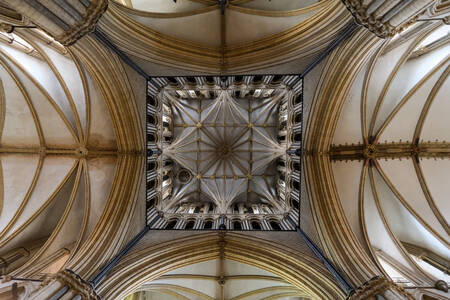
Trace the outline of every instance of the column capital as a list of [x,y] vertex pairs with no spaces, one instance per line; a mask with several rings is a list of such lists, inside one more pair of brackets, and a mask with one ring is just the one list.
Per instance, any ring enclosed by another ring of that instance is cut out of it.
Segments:
[[433,4],[434,0],[414,0],[410,1],[394,0],[390,1],[376,0],[361,1],[363,0],[341,0],[352,14],[357,23],[364,26],[369,30],[381,38],[389,38],[402,31],[411,25],[415,23],[419,16],[425,12],[425,10]]
[[79,294],[83,299],[90,300],[100,300],[100,297],[96,293],[92,285],[88,282],[83,279],[77,274],[73,270],[66,269],[59,272],[55,275],[55,279],[60,282],[63,286],[67,286],[73,293],[74,295]]
[[397,285],[389,279],[382,277],[376,276],[357,288],[348,296],[347,300],[355,300],[376,299],[376,296],[379,295],[384,296],[384,298],[388,300],[393,299],[397,299],[414,300],[414,298],[401,287]]

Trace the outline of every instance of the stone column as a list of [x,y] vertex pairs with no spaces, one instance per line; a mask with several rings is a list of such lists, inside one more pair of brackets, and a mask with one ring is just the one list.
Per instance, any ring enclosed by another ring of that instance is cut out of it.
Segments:
[[71,45],[85,35],[93,30],[97,22],[107,7],[107,0],[63,0],[59,1],[45,0],[0,0],[0,2],[6,1],[7,5],[29,19],[36,25],[43,30],[57,41],[66,46]]
[[342,0],[354,17],[357,23],[364,26],[381,38],[389,38],[400,32],[410,25],[414,23],[421,14],[435,2],[435,0],[411,0],[407,1],[403,0]]
[[370,280],[361,286],[354,290],[347,299],[350,300],[411,300],[415,299],[401,287],[397,285],[391,281],[385,278],[381,277],[375,277]]
[[29,297],[30,300],[59,300],[57,299],[66,300],[100,300],[100,297],[96,293],[92,285],[88,282],[84,280],[74,272],[66,269],[57,273],[55,277],[43,283],[42,286],[32,293]]

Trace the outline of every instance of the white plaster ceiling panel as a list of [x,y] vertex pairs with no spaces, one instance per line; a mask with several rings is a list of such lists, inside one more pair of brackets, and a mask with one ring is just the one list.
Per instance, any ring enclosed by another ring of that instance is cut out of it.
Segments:
[[60,189],[73,171],[75,166],[75,159],[68,157],[53,157],[55,156],[45,158],[37,180],[30,197],[26,200],[26,204],[17,219],[12,226],[9,232],[13,232],[26,222],[36,216],[41,208],[42,207],[50,202],[52,198],[51,196]]
[[366,102],[366,117],[367,128],[369,128],[372,118],[378,99],[381,95],[383,88],[386,84],[388,78],[394,69],[396,65],[401,58],[405,51],[413,44],[414,40],[410,40],[393,49],[383,55],[378,54],[376,55],[381,55],[376,59],[370,62],[373,63],[373,67],[368,67],[367,72],[369,72],[373,68],[373,69],[369,75],[371,75],[367,83]]
[[[342,202],[343,206],[344,212],[353,230],[360,241],[364,244],[365,240],[360,223],[360,197],[358,188],[361,183],[361,170],[363,166],[363,162],[354,161],[348,162],[343,162],[339,161],[333,163],[332,167],[333,167],[334,178],[340,199],[346,199]],[[349,186],[355,187],[351,189],[347,188]]]
[[387,220],[388,225],[399,240],[418,245],[435,252],[446,259],[450,258],[450,253],[449,249],[423,226],[404,206],[389,188],[378,172],[374,172],[375,183],[379,194],[379,201]]
[[292,16],[277,17],[254,15],[240,12],[235,10],[230,9],[226,11],[226,39],[227,45],[235,45],[262,39],[289,29],[304,21],[316,13],[319,9]]
[[[153,297],[164,294],[170,296],[178,295],[179,298],[186,299],[197,299],[202,300],[225,299],[258,300],[273,296],[277,299],[309,299],[306,294],[274,274],[252,266],[226,259],[216,259],[190,265],[169,272],[152,281],[142,285],[134,295],[136,298],[131,298],[132,294],[124,299],[141,299],[138,297]],[[159,299],[167,299],[163,297]]]
[[9,75],[3,66],[0,67],[1,77],[1,82],[0,82],[3,95],[0,98],[1,103],[0,108],[2,111],[1,119],[2,119],[0,131],[2,133],[1,140],[2,146],[13,145],[24,146],[22,145],[39,146],[39,139],[32,113],[23,94],[13,78]]
[[[77,174],[73,171],[67,178],[66,182],[61,185],[60,189],[49,198],[44,205],[38,208],[39,210],[32,217],[27,220],[29,223],[25,226],[23,226],[14,231],[12,230],[2,232],[2,239],[0,242],[0,246],[2,253],[3,253],[21,246],[26,245],[39,239],[44,239],[44,243],[51,234],[61,217],[65,209]],[[15,212],[18,217],[22,212],[19,210]],[[16,222],[11,222],[9,226],[13,226]]]
[[338,121],[335,134],[333,138],[333,144],[344,144],[350,140],[355,143],[362,142],[362,133],[361,126],[355,126],[355,124],[361,124],[361,91],[363,90],[364,76],[368,66],[366,66],[358,75],[353,85],[352,86],[347,99],[344,104],[341,114]]
[[[450,103],[449,99],[450,91],[450,79],[447,75],[447,77],[437,92],[429,110],[426,116],[421,134],[421,138],[425,141],[433,141],[437,140],[442,141],[450,141],[450,121],[448,114],[450,110]],[[439,120],[438,122],[435,120]]]
[[314,4],[320,2],[316,0],[277,0],[273,1],[261,0],[254,0],[241,3],[240,6],[255,9],[271,11],[284,11],[295,10],[307,7]]
[[[131,0],[132,8],[139,10],[153,12],[164,13],[168,13],[183,12],[192,11],[208,6],[208,4],[201,3],[200,1],[182,0],[177,0],[176,2],[172,1],[164,0]],[[214,5],[213,1],[210,5]],[[118,1],[119,3],[122,1]]]
[[404,201],[403,206],[408,207],[411,213],[412,213],[424,221],[425,225],[430,229],[434,230],[439,235],[443,242],[449,242],[449,238],[445,230],[439,222],[432,210],[421,188],[412,160],[408,159],[401,160],[386,161],[380,160],[380,164],[381,168],[385,174],[386,178],[393,186],[394,191],[399,193],[398,198]]
[[87,197],[89,197],[90,212],[86,232],[87,233],[91,232],[100,216],[107,201],[111,190],[117,163],[117,158],[113,156],[109,157],[100,157],[88,160],[86,168],[89,176],[86,188],[87,188]]
[[220,9],[210,11],[188,16],[184,16],[175,18],[169,18],[159,17],[157,18],[147,17],[129,14],[130,17],[156,31],[171,37],[182,40],[194,42],[203,45],[211,47],[219,47],[221,39],[220,28]]
[[53,240],[51,244],[42,254],[40,260],[44,259],[61,248],[61,245],[66,245],[68,249],[72,248],[72,244],[77,242],[81,239],[80,235],[86,222],[85,209],[86,202],[86,197],[85,182],[86,178],[84,174],[84,169],[81,167],[77,169],[76,176],[72,189],[67,196],[67,204],[64,212],[64,216],[59,220],[59,226],[62,226],[57,231],[53,233]]
[[[375,128],[378,129],[387,117],[395,107],[410,90],[428,73],[435,68],[446,68],[440,64],[449,60],[446,57],[450,51],[450,44],[446,47],[440,48],[416,58],[409,58],[401,67],[398,71],[389,87],[389,88],[383,100],[383,103],[380,109]],[[428,80],[436,82],[437,78],[434,76]],[[425,97],[424,102],[426,99],[426,95]]]
[[392,237],[387,226],[386,219],[384,212],[380,210],[381,204],[375,204],[380,201],[374,197],[373,189],[370,183],[369,176],[367,176],[364,191],[364,219],[367,231],[367,235],[371,245],[376,249],[380,249],[385,253],[389,253],[389,255],[406,267],[411,270],[413,270],[409,261],[398,247],[398,244],[394,237]]
[[448,178],[450,178],[450,160],[435,160],[431,159],[425,160],[425,159],[420,162],[422,171],[424,175],[427,186],[429,188],[433,201],[436,205],[440,213],[447,222],[447,224],[450,223],[450,202],[448,199],[448,195],[450,195],[450,186],[448,183]]
[[24,156],[19,154],[8,154],[6,155],[1,155],[1,169],[2,173],[0,178],[2,181],[3,186],[2,205],[0,212],[0,232],[4,229],[11,220],[21,204],[25,197],[37,170],[39,158],[39,155]]
[[90,105],[90,112],[89,125],[85,133],[87,144],[99,149],[117,149],[115,138],[114,127],[111,120],[111,116],[107,113],[108,108],[99,90],[91,78],[87,76],[87,88],[89,92],[88,100]]
[[4,46],[1,43],[0,47],[10,57],[34,79],[38,85],[42,86],[52,99],[57,105],[65,116],[73,128],[76,128],[76,123],[69,101],[60,81],[58,80],[59,72],[56,70],[52,70],[53,63],[48,59],[47,61],[43,56],[41,60],[33,57],[13,48]]
[[[46,94],[44,90],[40,88],[24,73],[14,65],[11,64],[10,67],[22,84],[22,86],[30,100],[30,104],[35,112],[37,121],[35,126],[42,129],[43,138],[45,143],[48,147],[73,147],[76,143],[75,138],[76,134],[74,128],[67,117],[55,101]],[[24,118],[19,118],[15,121],[21,124],[24,120]]]
[[[400,109],[386,127],[386,128],[380,136],[380,141],[397,141],[401,140],[406,141],[412,141],[414,133],[416,129],[416,125],[420,117],[420,115],[431,91],[445,70],[447,63],[437,68],[435,72],[427,73],[431,76],[425,81],[421,80],[422,84],[418,83],[417,85],[418,89],[409,97],[405,97],[406,100],[402,106],[398,106]],[[390,108],[396,109],[391,104]],[[386,118],[382,121],[386,123]],[[385,116],[389,113],[386,111]]]
[[80,64],[69,55],[65,57],[50,47],[40,42],[35,43],[48,57],[52,62],[55,68],[62,78],[62,83],[67,90],[66,94],[68,98],[70,97],[76,109],[73,111],[76,112],[81,124],[82,128],[86,128],[86,118],[87,96],[84,89],[85,85],[82,80],[84,80]]

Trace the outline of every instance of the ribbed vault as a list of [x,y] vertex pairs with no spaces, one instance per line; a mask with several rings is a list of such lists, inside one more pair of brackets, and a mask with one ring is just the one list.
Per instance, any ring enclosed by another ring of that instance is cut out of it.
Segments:
[[[0,54],[0,113],[1,117],[0,132],[1,183],[2,189],[0,196],[0,256],[7,257],[3,271],[24,276],[41,276],[44,268],[53,263],[58,264],[57,270],[79,248],[93,229],[104,206],[112,183],[116,162],[117,148],[110,118],[104,101],[93,81],[72,51],[63,47],[40,31],[18,31],[14,33],[1,35]],[[25,253],[16,256],[10,255],[25,245]]]
[[450,213],[447,197],[448,185],[445,179],[449,177],[449,160],[450,156],[449,133],[450,124],[447,115],[450,110],[448,99],[450,92],[448,26],[435,23],[418,32],[416,36],[400,42],[396,39],[384,42],[358,75],[351,89],[338,122],[330,151],[335,185],[347,219],[361,244],[367,245],[380,266],[393,280],[407,286],[432,286],[437,279],[449,281],[448,270],[450,257],[448,217]]

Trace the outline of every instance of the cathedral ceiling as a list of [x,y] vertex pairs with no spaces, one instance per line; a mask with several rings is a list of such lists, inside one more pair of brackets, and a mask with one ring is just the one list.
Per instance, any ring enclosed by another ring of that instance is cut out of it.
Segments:
[[[428,285],[438,279],[448,280],[448,264],[450,257],[449,219],[450,214],[448,181],[450,166],[449,104],[450,86],[449,74],[450,32],[447,26],[437,23],[419,32],[416,36],[400,43],[394,39],[383,43],[358,75],[350,91],[337,124],[330,152],[335,184],[348,221],[361,243],[368,245],[382,267],[393,279],[411,285]],[[414,246],[422,250],[414,252]]]
[[[295,158],[288,153],[300,147],[300,141],[301,115],[301,80],[296,76],[271,76],[188,77],[153,78],[151,82],[162,85],[158,92],[149,87],[148,112],[156,111],[148,114],[147,141],[152,154],[149,158],[147,201],[156,207],[159,216],[164,216],[165,222],[157,222],[157,229],[179,219],[176,228],[182,228],[182,221],[191,223],[190,218],[201,217],[204,222],[225,223],[227,228],[232,229],[231,222],[261,222],[253,226],[242,224],[240,229],[271,229],[261,223],[274,221],[276,229],[292,229],[292,225],[284,217],[292,214],[293,220],[297,220],[298,201],[291,200],[291,194],[297,192],[293,180],[299,176],[299,170],[294,170]],[[158,158],[154,160],[155,152],[160,152]],[[204,226],[197,221],[195,228]],[[218,227],[209,223],[209,229]],[[157,216],[150,208],[149,214]],[[227,218],[220,222],[219,217]],[[239,229],[236,224],[233,229]]]
[[[0,44],[0,188],[0,242],[1,256],[23,245],[30,252],[17,259],[23,263],[23,258],[30,261],[20,269],[28,276],[36,275],[39,265],[43,266],[77,249],[88,237],[98,220],[109,194],[115,169],[117,148],[114,133],[106,104],[90,76],[71,51],[63,47],[41,32],[34,30],[28,33],[19,31],[12,34],[1,34],[0,38],[9,42]],[[31,262],[36,267],[30,268]]]
[[181,299],[185,300],[192,299],[210,300],[217,299],[244,300],[256,300],[260,299],[273,300],[277,299],[282,300],[306,300],[311,298],[307,294],[274,274],[252,266],[226,259],[215,259],[209,261],[193,264],[167,273],[156,279],[141,286],[137,292],[125,298],[127,300],[151,299],[170,300]]
[[166,64],[183,69],[217,73],[219,71],[239,72],[272,67],[294,60],[303,60],[302,66],[312,61],[337,34],[339,26],[347,23],[350,19],[350,15],[337,0],[313,1],[229,1],[223,15],[217,1],[200,1],[180,0],[175,3],[171,1],[157,1],[149,3],[144,1],[111,2],[107,13],[100,23],[101,30],[107,34],[119,47],[134,58],[145,61]]
[[[436,22],[416,26],[391,40],[381,41],[361,29],[327,58],[325,68],[314,76],[320,77],[315,99],[322,97],[331,105],[348,90],[344,105],[328,106],[311,116],[312,138],[321,142],[307,152],[309,194],[313,214],[328,256],[340,265],[352,281],[360,283],[381,271],[404,285],[431,285],[438,279],[448,280],[449,240],[448,218],[450,211],[448,199],[449,157],[449,34],[448,27]],[[87,278],[109,259],[136,229],[132,220],[143,167],[143,130],[138,122],[133,91],[119,58],[104,49],[90,35],[68,50],[38,30],[17,29],[13,34],[0,34],[0,255],[26,244],[21,267],[10,265],[16,274],[33,277],[57,270],[77,251],[77,261],[70,266]],[[124,0],[120,3],[112,2],[96,28],[105,33],[117,46],[134,59],[197,72],[245,72],[315,58],[351,17],[338,0],[310,1],[230,1],[223,15],[213,0],[147,2]],[[277,117],[268,111],[280,109],[278,102],[287,97],[281,89],[265,95],[266,87],[261,89],[260,115],[253,111],[252,101],[233,96],[234,91],[221,90],[203,102],[191,100],[199,95],[178,87],[161,91],[159,96],[173,120],[173,143],[161,146],[161,157],[168,157],[177,163],[175,192],[170,204],[186,201],[184,191],[206,196],[223,213],[235,203],[262,199],[284,213],[290,205],[278,207],[274,182],[269,178],[278,167],[271,162],[288,149],[276,143],[276,133],[272,127]],[[195,267],[175,271],[141,286],[145,293],[172,295],[180,290],[170,276],[199,272]],[[284,283],[272,291],[292,293],[288,296],[303,297],[296,286]],[[237,273],[222,273],[226,276],[246,275],[260,272],[241,264]],[[230,290],[230,298],[255,294],[241,286]],[[199,294],[198,284],[183,286],[181,295]],[[200,291],[207,298],[221,291],[220,284],[211,281],[211,293]],[[449,8],[442,0],[432,8],[438,15]],[[354,68],[330,68],[343,60]],[[210,258],[204,269],[216,267],[218,262]],[[337,287],[329,298],[343,296]],[[332,227],[339,235],[327,235],[327,227]],[[197,147],[184,143],[195,136]],[[321,295],[317,284],[313,284],[314,295]],[[314,184],[331,188],[314,190]],[[250,153],[259,151],[257,158],[250,158]],[[211,246],[205,241],[205,254]],[[339,222],[327,223],[336,216]],[[316,115],[328,117],[315,121]],[[243,127],[242,136],[235,131]],[[260,125],[259,118],[267,118]],[[264,288],[274,286],[266,282]],[[265,259],[270,262],[271,252]],[[308,270],[302,275],[309,278]]]

